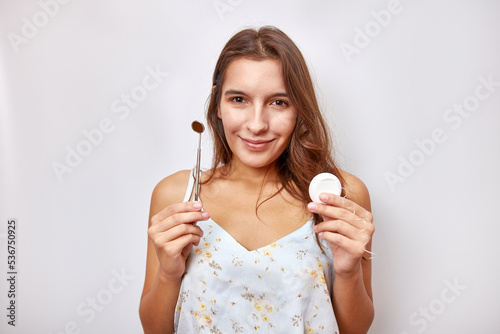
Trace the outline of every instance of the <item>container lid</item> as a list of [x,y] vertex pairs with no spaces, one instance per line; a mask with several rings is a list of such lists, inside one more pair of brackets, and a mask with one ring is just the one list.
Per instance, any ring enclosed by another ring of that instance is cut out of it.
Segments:
[[322,203],[318,196],[322,193],[329,193],[337,195],[340,195],[342,191],[342,187],[340,182],[338,178],[334,175],[330,173],[320,173],[313,178],[309,186],[309,194],[313,202]]

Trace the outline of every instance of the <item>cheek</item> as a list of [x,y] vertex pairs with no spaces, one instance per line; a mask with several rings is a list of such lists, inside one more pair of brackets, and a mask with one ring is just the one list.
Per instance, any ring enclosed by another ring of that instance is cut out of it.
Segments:
[[284,136],[291,136],[295,127],[296,121],[296,115],[292,115],[288,117],[281,117],[275,121],[275,129],[279,132]]
[[239,123],[237,119],[236,120],[233,114],[226,112],[223,108],[222,111],[219,111],[219,118],[221,121],[223,126],[223,130],[225,134],[226,138],[227,141],[231,141],[232,134],[236,131],[237,131],[239,127]]
[[243,112],[229,108],[225,108],[223,104],[222,104],[220,108],[218,110],[218,117],[223,121],[224,127],[225,128],[235,128],[239,127],[243,124],[245,123],[245,116]]

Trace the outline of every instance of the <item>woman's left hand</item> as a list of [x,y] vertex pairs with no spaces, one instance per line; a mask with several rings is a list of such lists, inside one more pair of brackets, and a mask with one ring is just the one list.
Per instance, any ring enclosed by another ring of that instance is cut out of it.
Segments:
[[320,238],[326,240],[329,244],[334,260],[333,264],[336,275],[347,278],[352,277],[359,271],[361,267],[360,263],[363,256],[370,256],[369,249],[365,248],[370,246],[373,233],[375,229],[373,225],[373,216],[370,212],[354,202],[346,198],[331,194],[322,193],[319,198],[326,204],[318,203],[309,203],[308,208],[311,212],[319,214],[323,216],[324,221],[318,224],[313,228]]

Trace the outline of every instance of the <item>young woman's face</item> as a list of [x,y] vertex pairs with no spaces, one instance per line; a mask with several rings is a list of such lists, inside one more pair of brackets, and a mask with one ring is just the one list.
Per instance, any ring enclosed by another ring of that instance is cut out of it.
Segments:
[[231,62],[227,69],[222,89],[221,101],[218,111],[218,116],[222,121],[226,138],[233,155],[233,158],[247,166],[257,168],[265,167],[273,163],[281,155],[288,145],[296,122],[297,113],[287,94],[281,72],[281,64],[278,60],[270,59],[259,61],[246,58],[240,58]]

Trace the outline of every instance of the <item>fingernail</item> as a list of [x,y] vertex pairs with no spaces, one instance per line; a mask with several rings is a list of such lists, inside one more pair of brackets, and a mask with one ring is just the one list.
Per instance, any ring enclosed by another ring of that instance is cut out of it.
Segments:
[[200,202],[196,202],[193,204],[193,208],[196,209],[201,209],[202,207],[202,203]]
[[308,205],[308,209],[311,211],[315,211],[317,208],[317,204],[315,203],[309,203]]
[[202,213],[202,217],[205,219],[207,219],[211,216],[210,215],[209,213],[205,211],[205,212]]
[[320,199],[320,200],[324,201],[328,201],[329,197],[327,194],[322,193],[322,195],[321,193],[319,197]]

